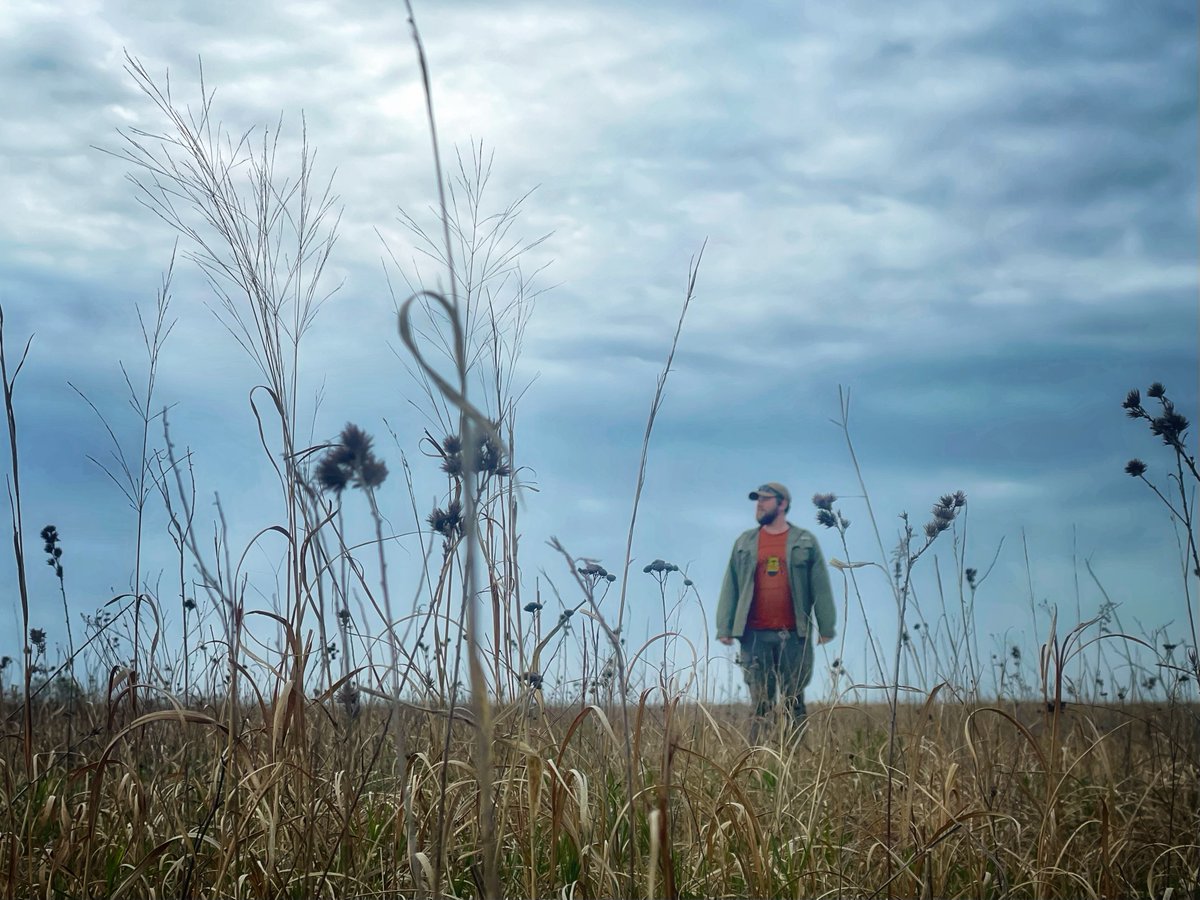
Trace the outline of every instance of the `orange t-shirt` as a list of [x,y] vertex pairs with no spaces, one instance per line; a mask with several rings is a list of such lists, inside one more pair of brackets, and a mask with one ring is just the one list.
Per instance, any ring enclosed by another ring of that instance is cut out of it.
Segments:
[[797,628],[791,590],[787,554],[788,531],[773,535],[760,528],[758,536],[758,559],[755,574],[754,594],[746,624],[746,628],[776,630]]

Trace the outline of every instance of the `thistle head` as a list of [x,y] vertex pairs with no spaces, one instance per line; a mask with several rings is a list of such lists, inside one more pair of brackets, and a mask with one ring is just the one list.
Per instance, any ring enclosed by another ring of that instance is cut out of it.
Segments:
[[813,505],[819,510],[832,511],[833,504],[838,500],[837,496],[832,493],[818,493],[813,495],[812,500]]
[[348,485],[370,491],[382,485],[388,474],[387,465],[373,453],[371,437],[355,424],[348,423],[342,431],[337,442],[329,446],[318,462],[316,470],[316,480],[322,490],[339,495]]
[[954,493],[942,495],[932,508],[932,519],[923,527],[927,540],[932,541],[939,534],[948,529],[957,516],[959,511],[966,505],[966,496],[961,490]]
[[1144,475],[1147,470],[1146,464],[1142,461],[1136,458],[1130,460],[1126,465],[1124,471],[1129,475],[1133,477],[1140,477]]
[[463,524],[461,503],[456,500],[450,502],[445,509],[436,506],[427,518],[428,523],[433,531],[440,534],[448,540],[462,533]]

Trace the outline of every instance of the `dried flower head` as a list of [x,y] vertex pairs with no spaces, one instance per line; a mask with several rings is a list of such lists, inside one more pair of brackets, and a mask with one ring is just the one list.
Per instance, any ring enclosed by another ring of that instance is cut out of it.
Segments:
[[817,509],[822,510],[831,511],[833,505],[837,500],[837,496],[832,493],[818,493],[813,495],[812,502]]
[[[511,473],[511,467],[506,458],[503,447],[494,440],[489,432],[478,436],[474,440],[475,451],[472,458],[467,454],[469,461],[475,471],[486,477],[508,477]],[[439,444],[432,442],[442,456],[441,469],[453,477],[459,477],[465,472],[468,464],[464,462],[463,442],[459,435],[449,435]]]
[[55,575],[61,580],[63,576],[63,568],[61,563],[62,549],[59,545],[60,537],[54,525],[47,525],[41,530],[40,535],[44,542],[44,551],[47,555],[47,564],[55,570]]
[[316,478],[318,484],[324,491],[340,494],[348,485],[366,490],[373,490],[383,484],[388,474],[386,464],[373,454],[371,437],[355,424],[348,423],[341,432],[338,443],[331,445],[322,456],[317,465]]
[[457,501],[451,501],[446,509],[436,508],[431,512],[427,519],[433,531],[440,534],[449,539],[461,533],[463,524],[461,503]]
[[924,526],[924,530],[927,540],[932,541],[939,534],[948,529],[955,519],[958,513],[966,504],[966,496],[961,490],[951,494],[942,495],[932,508],[933,519]]
[[832,511],[822,507],[817,509],[816,516],[816,521],[821,525],[827,528],[834,528],[837,524],[837,519],[835,515]]
[[1150,428],[1152,433],[1163,438],[1163,443],[1169,446],[1175,446],[1180,444],[1189,425],[1189,421],[1170,406],[1163,414],[1151,419]]
[[1134,458],[1130,460],[1126,465],[1124,471],[1132,477],[1142,477],[1148,469],[1146,465],[1142,460]]
[[1165,386],[1160,382],[1154,382],[1148,389],[1147,393],[1149,397],[1159,399],[1165,397]]
[[363,460],[359,472],[357,482],[360,486],[372,489],[381,486],[388,474],[387,464],[372,456]]
[[316,471],[316,478],[319,486],[324,491],[336,494],[340,494],[349,483],[349,477],[341,462],[334,458],[335,452],[332,451],[319,461]]
[[585,577],[604,578],[609,574],[605,568],[597,563],[589,561],[584,565],[577,568],[577,572]]

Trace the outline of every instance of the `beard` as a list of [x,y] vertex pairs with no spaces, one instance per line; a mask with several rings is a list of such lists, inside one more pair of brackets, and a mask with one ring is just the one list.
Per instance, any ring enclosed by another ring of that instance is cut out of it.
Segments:
[[764,526],[772,524],[778,517],[781,510],[777,507],[769,512],[765,512],[757,516],[757,520],[759,524]]

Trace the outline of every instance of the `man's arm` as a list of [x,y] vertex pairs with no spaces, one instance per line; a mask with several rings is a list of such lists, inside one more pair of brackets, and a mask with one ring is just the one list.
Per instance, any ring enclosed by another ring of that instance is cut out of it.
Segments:
[[817,644],[823,644],[833,640],[836,635],[836,610],[828,568],[818,543],[814,541],[812,552],[812,564],[809,568],[810,589],[818,631]]
[[725,574],[720,592],[716,613],[717,640],[722,644],[729,645],[733,643],[732,628],[737,606],[738,594],[738,588],[734,564],[736,553],[735,547]]

